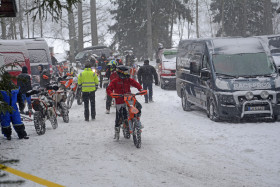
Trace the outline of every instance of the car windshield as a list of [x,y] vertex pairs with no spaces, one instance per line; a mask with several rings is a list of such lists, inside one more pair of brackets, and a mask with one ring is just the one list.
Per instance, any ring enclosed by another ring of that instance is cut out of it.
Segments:
[[275,66],[265,53],[248,53],[244,54],[217,54],[213,55],[213,60],[215,71],[217,74],[233,76],[265,76],[270,75],[277,72],[276,71]]
[[75,59],[79,59],[83,58],[84,54],[88,51],[81,51],[83,52],[79,52],[76,56]]

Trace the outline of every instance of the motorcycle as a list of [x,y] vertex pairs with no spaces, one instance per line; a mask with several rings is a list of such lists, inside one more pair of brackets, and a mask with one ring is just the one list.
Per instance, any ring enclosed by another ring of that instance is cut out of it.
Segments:
[[[124,97],[125,104],[128,109],[128,120],[123,120],[125,119],[123,115],[123,110],[127,110],[123,107],[121,107],[120,112],[120,121],[121,127],[123,131],[124,138],[129,139],[132,133],[134,144],[136,148],[140,148],[141,146],[141,140],[142,126],[140,121],[141,111],[142,106],[141,105],[136,99],[136,95],[145,95],[147,94],[147,90],[143,90],[135,94],[130,93],[126,94],[120,94],[112,93],[111,96],[113,98],[117,98]],[[117,141],[119,138],[119,134],[117,134],[116,137]]]
[[75,98],[76,98],[78,87],[78,81],[77,77],[74,77],[73,80],[72,84],[70,86],[70,90],[67,97],[67,107],[70,109],[71,108]]
[[[31,90],[27,92],[27,95],[33,95],[37,93],[38,97],[32,97],[31,100],[32,104],[32,108],[35,110],[33,119],[36,132],[39,136],[45,134],[46,128],[45,122],[48,120],[50,121],[53,128],[54,129],[58,128],[57,115],[55,108],[53,99],[48,95],[48,91],[45,89],[40,89],[38,90]],[[53,87],[54,90],[58,89],[57,87]]]
[[[67,123],[69,123],[69,113],[68,108],[65,103],[66,99],[66,94],[64,90],[60,89],[56,90],[50,89],[48,89],[49,96],[51,96],[54,102],[54,106],[57,110],[58,112],[58,116],[62,117],[64,122]],[[57,87],[59,86],[55,85],[53,86],[57,86]]]

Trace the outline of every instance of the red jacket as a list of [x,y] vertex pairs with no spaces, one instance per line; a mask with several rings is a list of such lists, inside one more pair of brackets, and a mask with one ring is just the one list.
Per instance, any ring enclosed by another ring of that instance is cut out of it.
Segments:
[[[142,88],[142,86],[137,82],[133,79],[129,78],[125,79],[120,79],[122,78],[117,77],[110,83],[106,90],[108,95],[112,95],[110,94],[113,93],[113,92],[119,94],[131,93],[130,87],[132,86],[136,88],[140,91]],[[122,97],[120,98],[116,98],[116,104],[123,104],[124,102],[124,98]]]
[[110,81],[111,81],[118,77],[118,75],[116,71],[112,73],[111,73],[110,77]]

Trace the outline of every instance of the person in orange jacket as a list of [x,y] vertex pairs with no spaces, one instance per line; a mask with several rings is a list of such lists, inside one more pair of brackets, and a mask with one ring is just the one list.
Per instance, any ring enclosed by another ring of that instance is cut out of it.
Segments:
[[46,88],[49,83],[50,83],[50,79],[51,77],[48,71],[45,69],[44,68],[42,64],[40,64],[39,66],[38,64],[38,69],[40,76],[40,87],[45,88]]

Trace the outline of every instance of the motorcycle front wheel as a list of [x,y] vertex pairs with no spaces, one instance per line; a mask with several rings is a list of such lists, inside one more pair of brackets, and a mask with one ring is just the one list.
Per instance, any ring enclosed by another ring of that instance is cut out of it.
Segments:
[[61,102],[60,105],[61,109],[62,113],[61,111],[63,119],[63,120],[65,123],[69,123],[69,113],[68,108],[64,102]]
[[136,148],[140,148],[141,146],[141,130],[139,124],[138,126],[139,121],[134,121],[132,122],[133,124],[133,140],[136,147]]
[[67,99],[67,106],[69,110],[71,108],[75,98],[75,96],[73,92],[74,91],[71,91],[68,96]]
[[46,128],[45,122],[43,118],[43,114],[39,111],[35,111],[34,116],[34,124],[36,132],[38,135],[42,135],[45,134]]
[[49,119],[51,123],[53,129],[56,129],[58,126],[57,118],[56,115],[52,115],[52,117],[51,115]]

